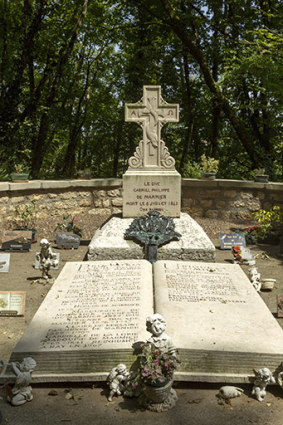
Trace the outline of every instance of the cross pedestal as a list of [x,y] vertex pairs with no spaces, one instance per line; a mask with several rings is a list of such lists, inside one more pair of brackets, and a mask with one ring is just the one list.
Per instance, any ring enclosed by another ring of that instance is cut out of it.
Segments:
[[127,103],[125,106],[125,120],[128,122],[135,122],[143,128],[143,138],[139,143],[134,154],[129,160],[129,167],[127,172],[123,176],[123,217],[138,217],[150,211],[155,210],[168,217],[180,217],[181,195],[181,176],[175,169],[175,160],[170,154],[164,142],[161,138],[161,129],[166,123],[179,121],[179,104],[168,104],[161,96],[161,86],[143,86],[143,98],[138,103]]
[[143,128],[143,138],[140,142],[133,157],[129,158],[129,164],[130,168],[155,169],[174,169],[175,161],[170,155],[168,150],[161,138],[161,130],[164,125],[169,122],[179,122],[179,105],[175,104],[168,104],[161,96],[161,86],[143,86],[143,97],[139,102],[125,105],[125,121],[130,122],[135,122]]

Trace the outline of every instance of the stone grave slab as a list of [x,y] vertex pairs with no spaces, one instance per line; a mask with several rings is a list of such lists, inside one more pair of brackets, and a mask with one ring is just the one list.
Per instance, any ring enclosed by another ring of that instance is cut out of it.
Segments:
[[[181,213],[180,219],[174,217],[175,231],[183,235],[179,241],[172,241],[165,245],[158,248],[157,259],[161,259],[168,260],[168,259],[189,261],[215,261],[215,247],[211,241],[198,223],[187,214]],[[97,230],[88,247],[88,260],[94,261],[112,259],[144,259],[144,246],[133,241],[124,239],[124,234],[129,227],[133,219],[127,218],[112,217],[103,227]]]
[[0,253],[0,273],[7,273],[9,271],[10,259],[10,254],[4,254]]
[[166,318],[167,324],[166,333],[171,336],[176,346],[179,350],[181,362],[178,379],[193,381],[228,382],[252,382],[253,368],[267,367],[276,374],[281,367],[283,355],[283,331],[278,323],[239,265],[212,263],[204,263],[165,261],[159,261],[154,265],[155,287],[155,310]]
[[[282,371],[283,345],[283,331],[239,265],[231,264],[202,263],[178,261],[158,261],[153,266],[145,260],[116,260],[112,261],[67,263],[49,292],[24,335],[13,351],[10,361],[19,361],[25,356],[33,356],[38,364],[33,375],[33,382],[78,381],[105,380],[111,368],[122,362],[132,369],[138,368],[137,354],[131,347],[135,341],[145,341],[149,336],[145,329],[146,317],[154,311],[164,316],[167,323],[166,333],[171,336],[182,360],[175,373],[175,380],[209,382],[251,382],[254,378],[253,369],[267,367],[277,374]],[[1,380],[12,378],[7,370],[1,373]]]
[[78,249],[78,248],[80,244],[80,236],[77,235],[69,232],[58,232],[56,235],[56,244],[58,248],[69,249]]

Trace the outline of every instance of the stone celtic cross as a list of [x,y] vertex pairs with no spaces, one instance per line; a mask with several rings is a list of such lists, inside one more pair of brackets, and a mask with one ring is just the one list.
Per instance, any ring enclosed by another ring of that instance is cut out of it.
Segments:
[[141,168],[147,170],[174,169],[175,161],[171,156],[165,144],[161,139],[161,130],[164,125],[169,122],[179,122],[179,104],[169,104],[162,99],[161,94],[161,86],[143,86],[143,97],[139,102],[131,104],[129,103],[125,105],[125,121],[135,122],[143,128],[143,140],[140,141],[133,156],[129,160],[129,166],[132,168]]

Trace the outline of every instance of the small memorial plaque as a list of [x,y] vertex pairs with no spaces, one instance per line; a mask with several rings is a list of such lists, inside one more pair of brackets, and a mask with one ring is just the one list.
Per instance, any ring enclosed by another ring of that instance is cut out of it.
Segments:
[[220,248],[223,249],[230,249],[234,246],[246,247],[246,243],[245,236],[243,233],[230,233],[232,234],[225,233],[221,233],[220,236]]
[[10,258],[10,254],[0,254],[0,273],[4,273],[9,271]]
[[0,291],[0,317],[3,316],[24,316],[25,308],[25,300],[26,292],[24,291]]
[[31,249],[32,231],[18,230],[5,230],[3,231],[2,240],[2,249],[6,251],[27,251]]
[[66,232],[60,232],[56,234],[56,243],[58,248],[69,249],[76,249],[79,247],[80,243],[80,237],[77,235],[72,233]]
[[[59,269],[59,265],[60,253],[54,253],[53,255],[57,257],[55,258],[57,261],[58,262],[56,266],[51,265],[50,268],[51,269],[56,270],[54,269]],[[35,269],[39,269],[39,259],[38,261],[37,256],[41,253],[37,252],[36,254],[35,261]]]

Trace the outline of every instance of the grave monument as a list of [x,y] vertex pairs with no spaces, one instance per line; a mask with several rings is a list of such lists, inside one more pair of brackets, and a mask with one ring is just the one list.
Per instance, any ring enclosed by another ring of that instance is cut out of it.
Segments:
[[179,121],[179,105],[175,104],[168,104],[161,96],[161,86],[143,86],[143,98],[139,102],[132,104],[126,104],[125,109],[125,121],[134,122],[141,126],[143,130],[143,138],[139,143],[134,154],[129,160],[129,167],[127,171],[123,176],[123,217],[138,217],[152,210],[157,211],[166,216],[171,217],[180,217],[181,191],[181,176],[175,169],[175,160],[170,154],[164,142],[161,138],[161,129],[166,123]]
[[140,217],[151,211],[158,211],[161,215],[173,218],[176,232],[180,233],[183,237],[178,241],[173,241],[163,246],[158,249],[158,259],[190,260],[195,261],[215,261],[215,247],[203,230],[188,214],[180,213],[181,205],[181,176],[175,169],[175,160],[170,154],[161,137],[161,128],[167,123],[179,121],[179,105],[166,103],[161,96],[161,86],[143,86],[143,98],[138,103],[127,103],[125,109],[125,117],[126,121],[138,123],[143,129],[143,138],[139,143],[134,154],[129,160],[129,168],[123,176],[123,218],[113,217],[101,228],[97,230],[89,246],[88,253],[88,259],[97,261],[111,259],[144,259],[144,250],[142,246],[124,238],[125,233],[130,226],[134,217]]

